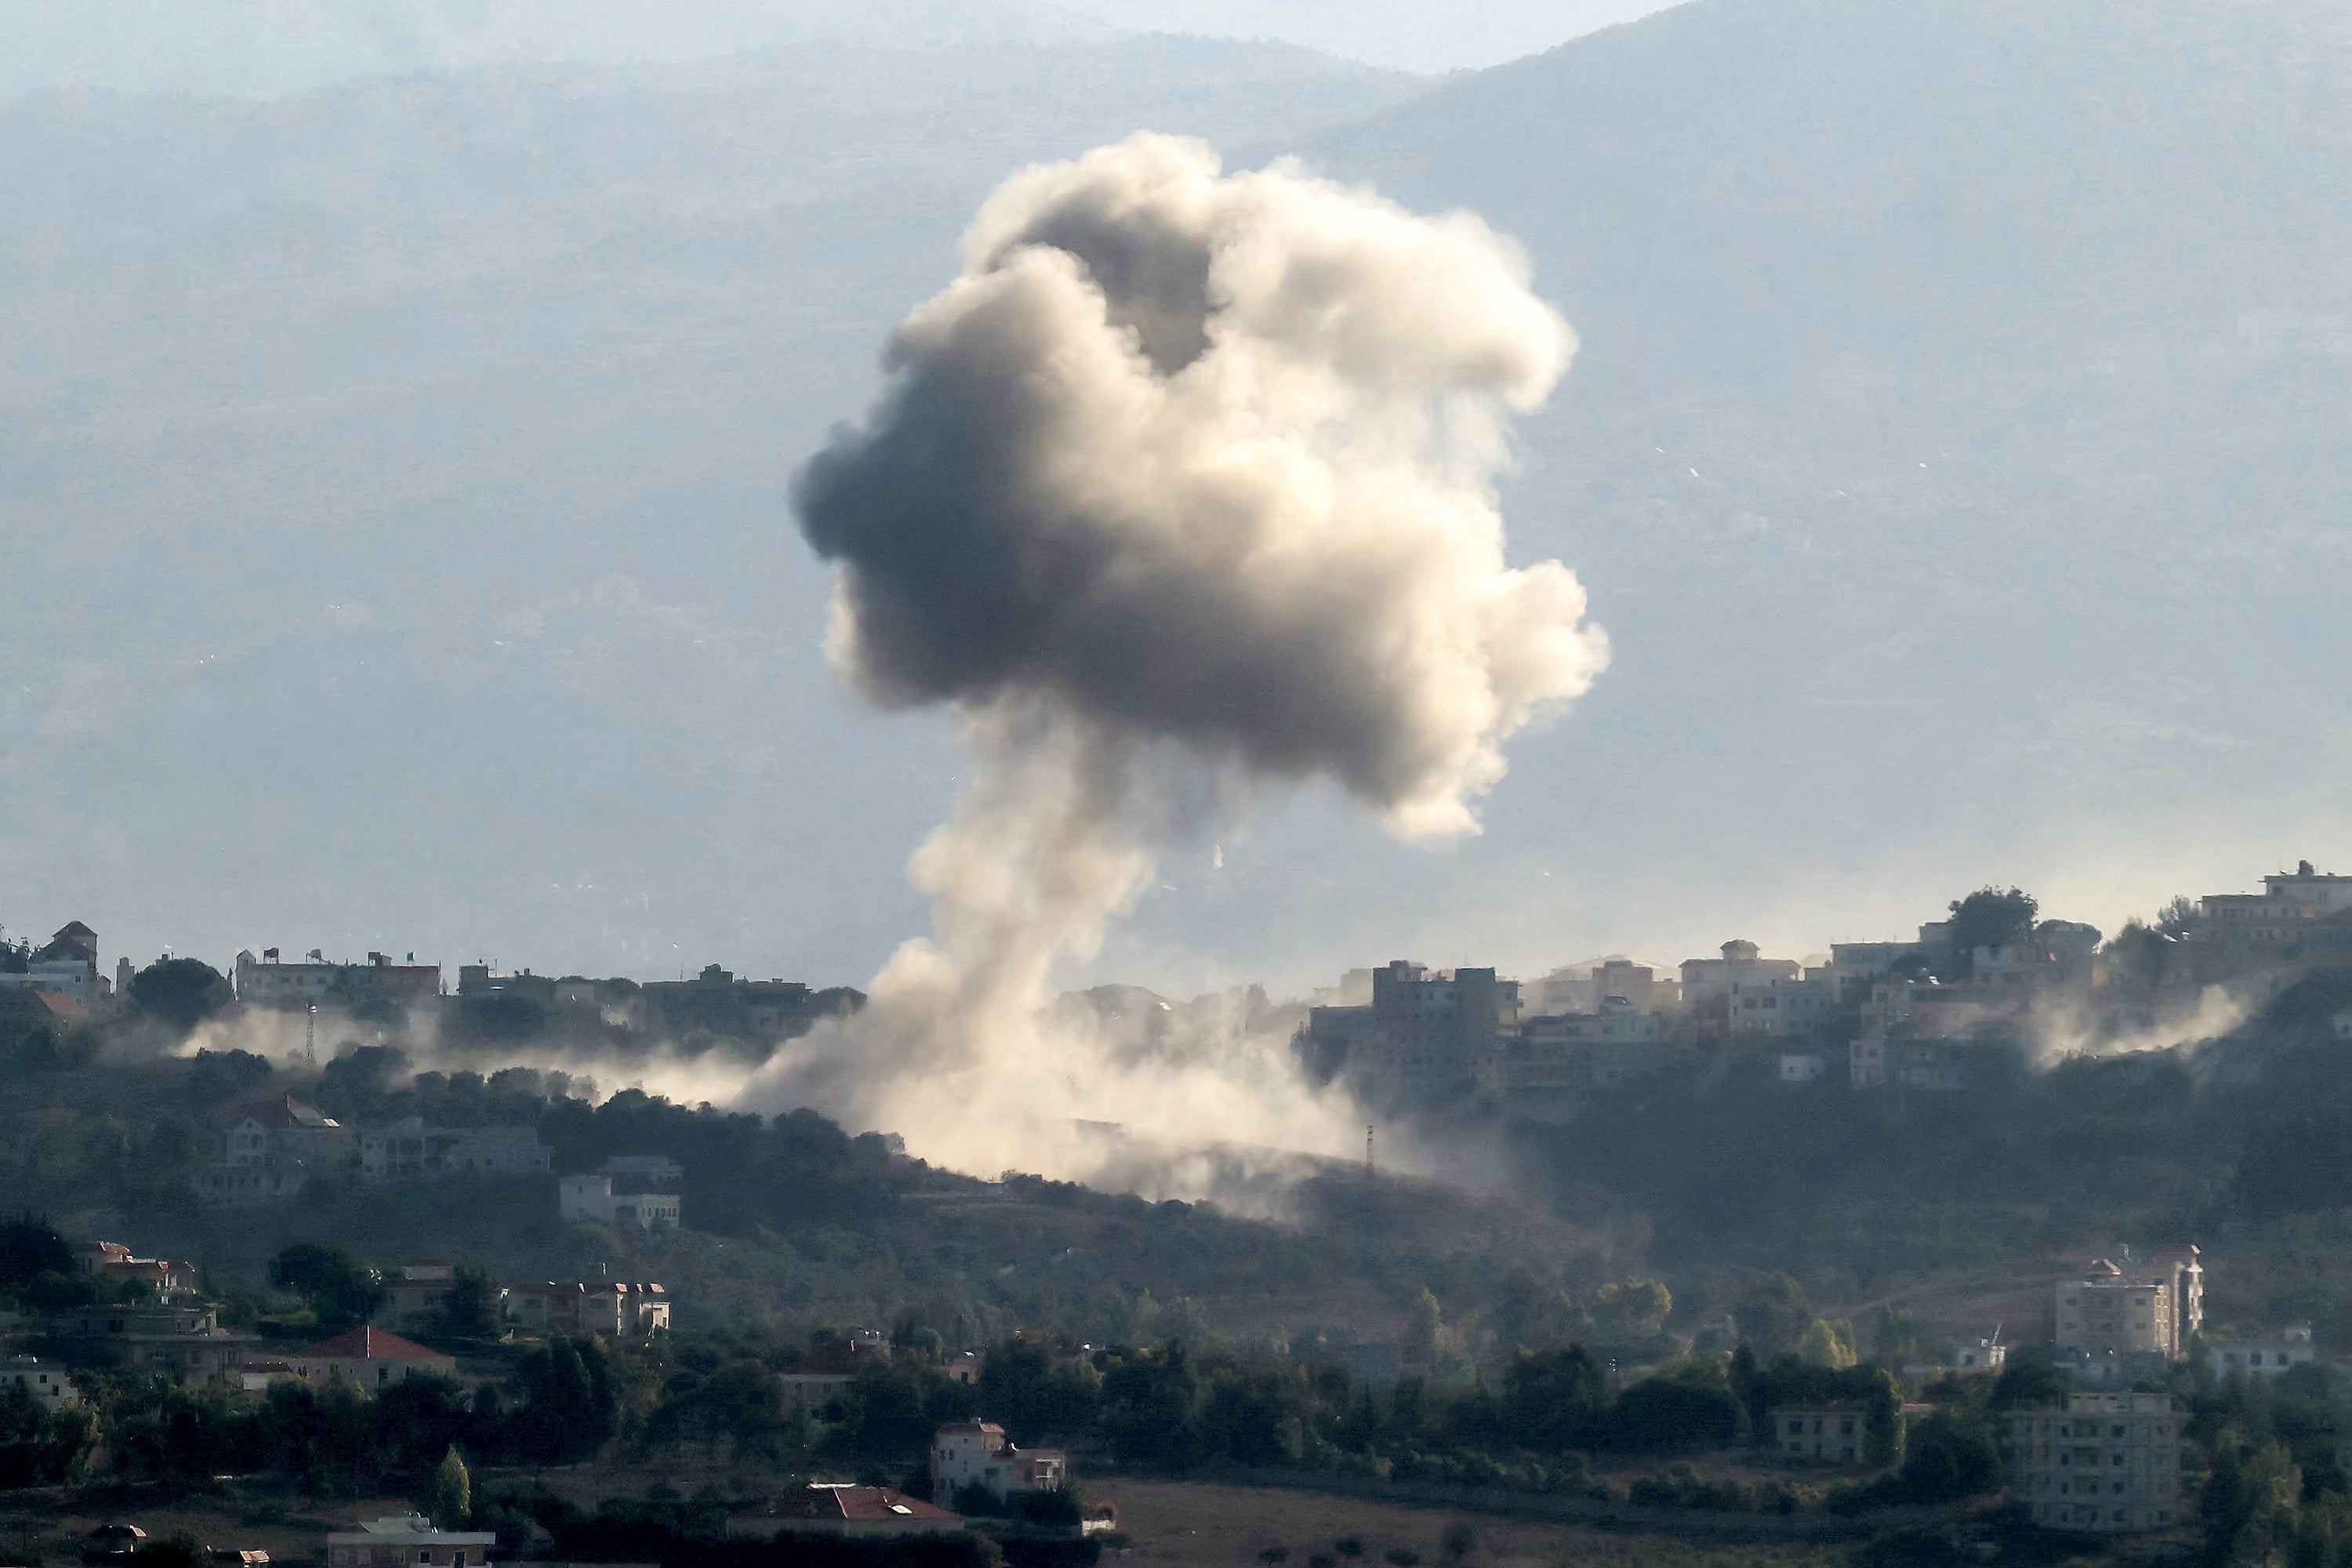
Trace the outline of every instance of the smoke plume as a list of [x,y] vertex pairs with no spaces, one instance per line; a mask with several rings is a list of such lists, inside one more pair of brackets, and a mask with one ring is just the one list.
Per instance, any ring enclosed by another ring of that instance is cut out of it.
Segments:
[[1210,1140],[1339,1152],[1353,1143],[1354,1113],[1307,1090],[1276,1042],[1228,1035],[1180,1059],[1134,1059],[1045,1015],[1056,965],[1092,953],[1106,925],[1149,885],[1160,846],[1236,816],[1263,782],[1329,779],[1408,837],[1475,831],[1474,801],[1503,775],[1502,742],[1545,710],[1583,691],[1607,659],[1577,580],[1557,562],[1510,569],[1491,481],[1505,456],[1505,418],[1544,399],[1574,349],[1567,324],[1531,293],[1519,253],[1467,214],[1427,219],[1285,165],[1226,177],[1202,143],[1146,135],[1011,178],[983,206],[966,238],[963,275],[903,321],[887,350],[888,389],[863,427],[839,432],[802,474],[794,500],[806,538],[839,569],[827,653],[861,692],[886,708],[952,705],[972,764],[966,797],[913,858],[911,876],[934,900],[934,937],[904,945],[874,983],[865,1014],[788,1050],[750,1091],[757,1102],[813,1104],[858,1125],[901,1131],[919,1153],[979,1169],[1098,1163],[1053,1130],[1086,1119],[1178,1145]]

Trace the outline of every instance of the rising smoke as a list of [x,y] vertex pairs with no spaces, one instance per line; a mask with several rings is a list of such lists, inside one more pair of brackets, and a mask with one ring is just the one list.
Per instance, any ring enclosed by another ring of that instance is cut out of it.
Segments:
[[1577,580],[1557,562],[1509,569],[1492,481],[1504,458],[1504,419],[1546,396],[1574,348],[1567,325],[1531,293],[1518,253],[1471,216],[1423,218],[1284,165],[1226,177],[1202,143],[1142,136],[1010,179],[984,205],[966,238],[963,275],[902,322],[887,353],[888,391],[863,428],[841,432],[802,474],[795,501],[806,538],[840,569],[827,653],[856,688],[883,707],[952,706],[972,765],[967,795],[912,859],[912,879],[934,899],[934,936],[904,944],[875,981],[866,1012],[791,1047],[747,1091],[755,1105],[814,1104],[854,1126],[900,1131],[918,1152],[961,1167],[1095,1174],[1105,1156],[1074,1124],[1110,1122],[1168,1148],[1213,1142],[1339,1153],[1358,1136],[1354,1109],[1307,1088],[1280,1042],[1226,1033],[1181,1059],[1136,1058],[1047,1015],[1057,964],[1092,953],[1108,922],[1149,886],[1160,847],[1236,817],[1265,782],[1328,779],[1408,837],[1475,831],[1472,803],[1503,775],[1502,742],[1544,710],[1585,690],[1607,658]]

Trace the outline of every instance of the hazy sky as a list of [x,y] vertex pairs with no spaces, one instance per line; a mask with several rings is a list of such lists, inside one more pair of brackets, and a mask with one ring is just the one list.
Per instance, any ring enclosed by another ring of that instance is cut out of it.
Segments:
[[[1475,77],[1402,79],[1279,49],[1123,37],[1068,10],[915,0],[845,10],[742,4],[659,14],[617,1],[1,5],[0,89],[65,79],[269,94],[358,72],[487,61],[804,40],[852,22],[938,48],[793,48],[756,62],[370,79],[251,104],[74,95],[0,103],[0,910],[12,935],[87,919],[113,953],[310,947],[654,976],[701,964],[858,984],[928,920],[905,863],[968,783],[940,718],[870,712],[823,665],[828,574],[792,526],[788,487],[831,426],[869,406],[890,328],[957,275],[956,236],[1010,170],[1151,129],[1202,134],[1238,159],[1297,152],[1424,212],[1467,206],[1527,247],[1535,291],[1572,321],[1582,346],[1549,406],[1525,419],[1499,491],[1511,565],[1564,561],[1612,640],[1612,666],[1563,718],[1513,738],[1480,835],[1439,849],[1402,845],[1326,787],[1275,795],[1239,839],[1180,845],[1088,973],[1183,990],[1253,977],[1295,985],[1400,955],[1527,972],[1612,950],[1674,961],[1739,934],[1783,953],[1904,931],[1979,881],[2019,882],[2107,929],[2177,893],[2241,889],[2299,857],[2352,868],[2352,734],[2332,721],[2352,700],[2352,475],[2349,121],[2324,6],[2193,0],[1702,0]],[[1185,17],[1316,41],[1336,7],[1202,6]],[[1410,50],[1414,9],[1386,7],[1362,54]],[[1538,47],[1479,34],[1431,68]]]
[[988,38],[1051,43],[1099,36],[1109,27],[1291,42],[1390,68],[1424,73],[1482,68],[1549,47],[1585,32],[1664,8],[1658,0],[1496,0],[1468,8],[1414,0],[1082,0],[1067,5],[1028,0],[684,0],[652,7],[635,0],[0,0],[0,96],[53,87],[101,87],[128,91],[173,90],[258,97],[303,90],[359,75],[453,68],[520,61],[677,61],[824,38],[919,46]]

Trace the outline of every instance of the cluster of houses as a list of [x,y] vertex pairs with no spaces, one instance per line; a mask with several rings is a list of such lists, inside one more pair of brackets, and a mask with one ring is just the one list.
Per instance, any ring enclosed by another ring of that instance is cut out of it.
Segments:
[[[819,991],[800,981],[740,977],[713,963],[690,978],[654,982],[499,972],[487,963],[459,965],[454,994],[439,963],[372,951],[358,962],[331,960],[318,948],[293,961],[271,948],[240,951],[228,970],[234,1009],[302,1013],[330,1010],[354,1017],[394,1020],[428,1009],[458,1032],[488,1022],[510,1030],[520,1010],[529,1010],[547,1024],[615,1025],[671,1037],[701,1032],[774,1045],[804,1032],[820,1019],[856,1008],[862,998],[846,990]],[[0,1009],[13,1003],[39,1007],[67,1022],[81,1022],[107,1016],[126,1003],[136,967],[127,956],[118,957],[110,976],[100,968],[98,933],[76,920],[36,947],[0,946]]]
[[[2154,1024],[2156,1008],[2192,998],[2208,984],[2289,977],[2315,966],[2352,963],[2352,876],[2320,873],[2308,863],[2264,878],[2261,895],[2216,894],[2173,916],[2161,981],[2112,961],[2096,927],[2065,921],[2040,921],[2022,941],[1962,945],[1952,920],[1921,924],[1914,939],[1832,943],[1822,963],[1768,957],[1750,941],[1725,942],[1717,956],[1688,959],[1672,975],[1622,958],[1521,983],[1483,967],[1436,971],[1405,961],[1349,973],[1301,1027],[1296,1048],[1320,1074],[1343,1075],[1370,1103],[1402,1108],[1483,1095],[1511,1118],[1541,1121],[1571,1116],[1595,1090],[1673,1068],[1712,1043],[1751,1057],[1766,1077],[1791,1086],[1841,1079],[1853,1090],[1963,1091],[2022,1069],[2021,1042],[2036,1006],[2063,1001],[2070,1019],[2120,1032]],[[2352,1011],[2336,1019],[2336,1033],[2352,1041]]]
[[531,1127],[436,1128],[414,1116],[374,1129],[351,1128],[289,1095],[248,1106],[226,1131],[222,1160],[196,1170],[190,1179],[200,1202],[210,1207],[237,1207],[285,1201],[298,1194],[311,1180],[322,1175],[351,1175],[373,1183],[434,1180],[460,1174],[505,1175],[544,1173],[551,1169],[552,1152]]
[[[1118,1513],[1111,1504],[1094,1505],[1075,1523],[1045,1531],[968,1518],[947,1504],[984,1492],[1000,1507],[1024,1494],[1061,1491],[1067,1482],[1066,1458],[1058,1450],[1017,1448],[996,1423],[950,1422],[937,1429],[929,1458],[932,1502],[885,1486],[816,1483],[772,1501],[759,1511],[730,1516],[724,1529],[731,1539],[765,1542],[801,1534],[882,1540],[953,1535],[979,1524],[1027,1535],[1059,1533],[1077,1538],[1114,1529]],[[380,1516],[328,1534],[324,1568],[488,1568],[497,1541],[493,1532],[443,1529],[420,1512]]]
[[[36,1340],[54,1353],[50,1360],[22,1353],[0,1363],[0,1391],[17,1384],[52,1408],[79,1403],[68,1368],[92,1366],[166,1373],[188,1384],[258,1394],[282,1377],[377,1390],[422,1376],[456,1375],[457,1360],[404,1336],[431,1329],[460,1278],[454,1265],[437,1259],[406,1264],[382,1280],[381,1304],[367,1325],[316,1343],[291,1348],[219,1322],[216,1308],[196,1289],[194,1265],[135,1256],[122,1244],[101,1240],[79,1243],[71,1251],[78,1272],[141,1287],[125,1300],[39,1314],[15,1314],[10,1336]],[[593,1335],[638,1340],[671,1328],[671,1297],[658,1282],[607,1280],[490,1285],[486,1308],[512,1333]]]
[[[545,1174],[552,1168],[552,1151],[531,1127],[505,1125],[440,1129],[414,1115],[375,1129],[350,1128],[289,1094],[247,1106],[225,1132],[223,1157],[194,1171],[190,1180],[202,1205],[215,1208],[246,1207],[288,1201],[321,1175],[349,1176],[371,1183],[419,1182],[465,1176]],[[608,1158],[598,1172],[562,1176],[557,1182],[557,1215],[566,1222],[589,1221],[649,1229],[680,1225],[684,1169],[667,1156],[623,1155]]]

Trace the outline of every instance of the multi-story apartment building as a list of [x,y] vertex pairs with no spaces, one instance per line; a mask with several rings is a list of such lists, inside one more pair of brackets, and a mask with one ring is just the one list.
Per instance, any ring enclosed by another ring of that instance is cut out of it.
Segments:
[[225,1158],[194,1173],[191,1180],[200,1201],[208,1206],[231,1207],[278,1201],[296,1195],[313,1176],[350,1170],[356,1152],[355,1132],[305,1103],[287,1095],[251,1106],[226,1134]]
[[376,1007],[404,1007],[431,1001],[440,994],[441,974],[438,963],[418,964],[411,952],[404,963],[394,963],[388,954],[371,952],[363,963],[332,963],[315,948],[299,963],[283,963],[273,946],[257,956],[249,950],[238,952],[231,976],[236,998],[249,1007],[299,1011],[311,1006],[335,1006],[362,1010]]
[[1020,1449],[1010,1443],[1001,1426],[980,1420],[944,1423],[937,1429],[929,1458],[934,1497],[950,1498],[964,1489],[977,1487],[1002,1500],[1016,1492],[1060,1490],[1068,1476],[1066,1453],[1058,1449]]
[[2061,1283],[2054,1290],[2055,1343],[2063,1351],[2098,1360],[2143,1356],[2175,1362],[2186,1356],[2192,1338],[2202,1327],[2203,1279],[2199,1249],[2184,1244],[2163,1247],[2127,1268],[2106,1259],[2095,1259],[2083,1279]]
[[529,1174],[550,1171],[553,1153],[531,1127],[491,1126],[457,1129],[432,1128],[414,1115],[383,1128],[365,1131],[360,1139],[360,1174],[371,1181],[432,1179],[460,1174]]
[[2018,1410],[2010,1415],[2011,1498],[2037,1525],[2111,1534],[2168,1529],[2181,1519],[2182,1425],[2168,1394],[2075,1394],[2063,1410]]
[[1492,968],[1464,968],[1438,973],[1400,959],[1372,973],[1372,999],[1369,1006],[1314,1007],[1300,1046],[1319,1072],[1346,1072],[1360,1092],[1374,1102],[1404,1103],[1466,1089],[1487,1079],[1503,1036],[1519,1023],[1518,983],[1499,978]]

